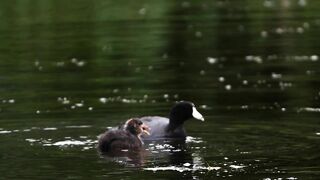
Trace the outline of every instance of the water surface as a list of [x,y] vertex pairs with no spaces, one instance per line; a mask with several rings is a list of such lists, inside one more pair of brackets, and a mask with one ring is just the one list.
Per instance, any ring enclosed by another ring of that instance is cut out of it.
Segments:
[[[320,132],[319,115],[320,111],[319,52],[320,27],[319,2],[303,0],[262,1],[203,1],[199,2],[187,1],[94,1],[11,1],[5,0],[0,3],[0,161],[0,173],[3,179],[179,179],[316,179],[320,174],[319,158]],[[150,115],[166,116],[174,103],[181,100],[193,101],[207,120],[203,123],[192,119],[185,124],[188,134],[187,142],[165,141],[146,142],[144,151],[129,158],[113,158],[100,156],[96,149],[97,136],[109,127],[115,126],[129,118]]]

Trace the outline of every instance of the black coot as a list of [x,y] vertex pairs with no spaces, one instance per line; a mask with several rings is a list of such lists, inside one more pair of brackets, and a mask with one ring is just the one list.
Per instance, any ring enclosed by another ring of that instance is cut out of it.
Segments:
[[184,122],[189,119],[194,118],[199,120],[204,121],[204,119],[202,115],[198,112],[193,103],[185,101],[181,101],[174,105],[171,110],[169,114],[169,118],[164,117],[154,116],[141,117],[140,120],[150,128],[150,135],[146,136],[142,135],[141,137],[145,140],[150,140],[166,138],[181,138],[185,139],[186,137],[186,132],[183,126]]
[[110,130],[99,136],[98,145],[98,149],[102,152],[113,152],[120,151],[124,149],[131,150],[136,150],[142,147],[142,142],[140,138],[140,137],[143,133],[148,134],[149,134],[148,130],[150,129],[141,121],[137,119],[130,119],[128,120],[127,120],[123,127],[123,129],[116,129]]

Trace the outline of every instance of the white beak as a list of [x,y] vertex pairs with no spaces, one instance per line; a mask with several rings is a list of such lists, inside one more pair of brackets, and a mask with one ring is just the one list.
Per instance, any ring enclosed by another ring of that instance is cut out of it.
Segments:
[[203,116],[199,113],[195,107],[193,107],[192,116],[196,119],[203,121],[204,121],[204,120]]

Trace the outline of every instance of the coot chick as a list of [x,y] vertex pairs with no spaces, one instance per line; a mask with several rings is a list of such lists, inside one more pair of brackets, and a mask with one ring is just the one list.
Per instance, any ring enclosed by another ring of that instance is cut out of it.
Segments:
[[116,129],[110,130],[101,135],[100,136],[98,142],[98,149],[102,152],[115,152],[120,151],[124,149],[131,150],[137,150],[142,147],[142,142],[140,138],[140,137],[143,133],[145,134],[149,134],[149,128],[141,121],[137,119],[131,119],[127,120],[123,127],[123,129]]
[[142,135],[143,140],[153,140],[157,139],[170,138],[185,139],[186,137],[186,132],[183,126],[184,122],[189,119],[194,118],[199,120],[204,121],[204,119],[202,115],[198,112],[194,104],[190,102],[185,101],[181,101],[174,105],[171,110],[169,114],[169,118],[164,117],[154,116],[141,117],[140,120],[150,128],[150,134],[151,135],[147,136]]

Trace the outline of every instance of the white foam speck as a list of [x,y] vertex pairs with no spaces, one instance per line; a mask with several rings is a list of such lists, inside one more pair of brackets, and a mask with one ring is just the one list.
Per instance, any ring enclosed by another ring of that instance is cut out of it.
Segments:
[[209,64],[213,64],[217,63],[217,58],[211,57],[207,57],[207,61]]
[[225,80],[225,78],[224,77],[220,77],[218,78],[219,82],[224,82]]
[[298,5],[303,7],[307,5],[307,1],[305,0],[299,0],[298,3]]
[[84,105],[84,103],[82,102],[78,103],[76,103],[75,106],[79,107],[83,107]]
[[320,108],[304,107],[306,108],[301,108],[297,111],[301,112],[299,111],[312,112],[320,112]]
[[263,4],[265,7],[269,8],[274,6],[274,2],[269,0],[265,0]]
[[50,130],[57,130],[57,128],[55,127],[46,127],[48,128],[44,128],[42,129],[47,131]]
[[142,8],[140,9],[139,9],[138,13],[141,15],[145,15],[146,13],[146,8]]
[[301,34],[305,32],[304,31],[303,27],[299,27],[296,29],[297,33]]
[[102,96],[99,100],[100,102],[105,104],[107,102],[107,98],[103,97]]
[[281,79],[282,78],[282,74],[274,73],[274,71],[271,75],[272,79]]
[[65,126],[65,128],[89,128],[92,126],[88,125],[72,125],[68,126]]
[[15,104],[15,100],[13,99],[9,99],[8,102],[9,103],[13,104],[14,102]]
[[32,143],[38,141],[35,139],[29,138],[24,140],[27,140],[25,141]]
[[266,31],[262,31],[261,34],[262,37],[265,38],[268,36],[268,32]]
[[196,33],[195,31],[195,35],[197,38],[201,38],[203,35],[201,31],[197,31]]
[[225,89],[229,91],[230,89],[231,91],[232,87],[230,84],[226,84],[228,85],[225,85]]
[[192,171],[205,170],[209,171],[214,170],[218,170],[222,168],[220,167],[209,167],[199,166],[195,166],[188,168],[190,167],[184,167],[172,166],[169,166],[165,167],[156,167],[148,168],[144,168],[144,170],[152,171],[156,172],[157,171],[176,171],[181,172]]
[[263,61],[261,57],[259,56],[257,56],[249,55],[245,57],[245,60],[249,62],[255,62],[259,64],[261,64]]
[[67,140],[63,141],[59,141],[52,144],[54,146],[62,146],[77,145],[85,145],[86,143],[82,141],[72,140]]
[[12,132],[13,131],[4,130],[2,131],[0,131],[0,134],[8,134]]
[[236,169],[241,169],[247,166],[235,165],[230,165],[229,167]]
[[289,177],[285,179],[289,180],[297,180],[299,178],[293,177]]
[[201,143],[204,141],[200,139],[202,138],[197,138],[189,136],[187,136],[186,139],[186,143]]
[[310,55],[310,60],[313,61],[318,61],[319,57],[316,55],[312,55],[311,57]]

